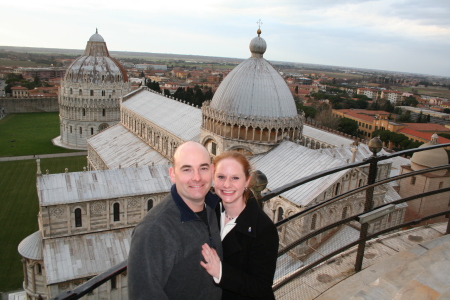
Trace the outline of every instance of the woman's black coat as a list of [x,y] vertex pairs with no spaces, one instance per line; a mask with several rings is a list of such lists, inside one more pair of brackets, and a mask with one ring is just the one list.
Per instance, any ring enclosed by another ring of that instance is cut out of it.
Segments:
[[[222,242],[223,250],[222,277],[219,285],[223,290],[222,299],[275,299],[272,290],[273,278],[275,273],[279,239],[277,230],[270,218],[261,209],[254,198],[250,198],[246,206],[236,220],[236,225],[226,236]],[[216,211],[220,223],[220,206],[217,205]]]

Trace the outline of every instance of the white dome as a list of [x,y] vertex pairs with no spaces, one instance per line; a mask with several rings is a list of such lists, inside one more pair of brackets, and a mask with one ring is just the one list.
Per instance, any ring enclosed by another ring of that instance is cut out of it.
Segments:
[[[430,168],[444,165],[449,163],[448,157],[447,153],[444,148],[438,148],[436,149],[427,150],[425,151],[415,152],[411,158],[411,162],[421,166]],[[433,134],[432,139],[429,143],[422,144],[419,148],[421,148],[439,144],[438,143],[438,138],[437,134]]]
[[110,56],[104,39],[96,32],[89,40],[86,47],[84,55],[76,59],[68,68],[64,79],[66,82],[89,83],[118,82],[128,82],[128,77],[125,71],[118,61],[111,57]]
[[19,254],[23,257],[34,260],[43,260],[42,251],[42,236],[40,231],[36,231],[36,232],[30,235],[20,242],[18,249]]
[[105,42],[102,36],[98,34],[98,32],[96,29],[96,33],[91,36],[89,40],[89,41],[94,42]]
[[218,88],[210,104],[211,108],[231,114],[253,117],[276,118],[288,118],[297,116],[297,111],[292,94],[285,81],[269,62],[262,57],[266,49],[266,42],[259,36],[260,30],[258,36],[253,39],[250,44],[250,49],[252,52],[252,56],[240,64],[229,73]]

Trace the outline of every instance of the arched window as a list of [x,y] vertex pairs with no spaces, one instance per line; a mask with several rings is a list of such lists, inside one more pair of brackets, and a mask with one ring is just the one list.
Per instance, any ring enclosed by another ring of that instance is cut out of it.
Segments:
[[345,219],[347,217],[348,211],[348,207],[344,207],[342,213],[341,219]]
[[79,134],[82,135],[82,127],[79,127]]
[[340,190],[340,184],[339,181],[336,185],[334,193],[335,196],[339,194]]
[[74,210],[75,218],[75,227],[81,227],[82,225],[82,217],[81,210],[82,209],[78,208]]
[[106,114],[106,113],[105,109],[102,109],[102,116],[105,116]]
[[90,90],[90,96],[94,96],[94,90]]
[[363,179],[359,179],[358,183],[358,187],[361,187],[363,184]]
[[120,207],[119,203],[114,203],[113,208],[114,222],[119,221],[120,221]]
[[106,94],[106,93],[103,89],[102,91],[102,96],[105,96]]
[[70,94],[74,93],[73,92],[72,88],[70,88]]
[[313,230],[317,229],[316,228],[317,216],[317,214],[315,214],[312,216],[310,229]]
[[79,95],[82,95],[82,89],[79,89]]
[[91,135],[95,134],[94,133],[94,128],[91,127]]
[[41,275],[42,273],[42,268],[41,264],[37,263],[39,264],[36,264],[36,274]]
[[149,201],[148,199],[147,206],[147,211],[148,211],[153,208],[154,203],[152,199],[150,199]]
[[277,222],[281,221],[282,220],[283,220],[284,211],[282,207],[279,207],[278,209],[277,218]]
[[82,116],[85,116],[86,114],[85,108],[83,108],[82,111]]

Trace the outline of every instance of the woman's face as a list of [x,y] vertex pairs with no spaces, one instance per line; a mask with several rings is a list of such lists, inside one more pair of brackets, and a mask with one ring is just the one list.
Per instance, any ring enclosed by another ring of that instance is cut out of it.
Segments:
[[217,195],[221,198],[224,204],[229,204],[239,202],[241,201],[244,202],[243,197],[244,189],[248,186],[250,179],[245,177],[244,171],[242,165],[236,160],[231,158],[227,158],[222,160],[215,166],[214,185],[215,191]]

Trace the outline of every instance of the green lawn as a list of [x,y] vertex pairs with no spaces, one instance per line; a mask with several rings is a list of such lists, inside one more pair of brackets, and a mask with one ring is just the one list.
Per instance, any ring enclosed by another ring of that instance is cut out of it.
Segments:
[[[21,257],[17,251],[18,244],[27,236],[38,230],[38,222],[37,218],[38,210],[38,200],[36,190],[36,160],[25,160],[19,161],[0,162],[0,217],[2,228],[0,231],[0,240],[3,246],[0,249],[0,292],[12,291],[22,288],[23,275]],[[63,173],[65,168],[68,168],[70,172],[82,171],[83,166],[86,166],[86,159],[83,155],[78,157],[57,158],[41,159],[41,168],[44,174],[46,169],[49,169],[50,173]]]
[[43,154],[60,153],[75,152],[75,150],[64,149],[53,145],[51,140],[59,135],[59,116],[57,111],[53,113],[38,113],[12,114],[5,116],[0,122],[0,157],[13,156],[21,156],[26,155]]

